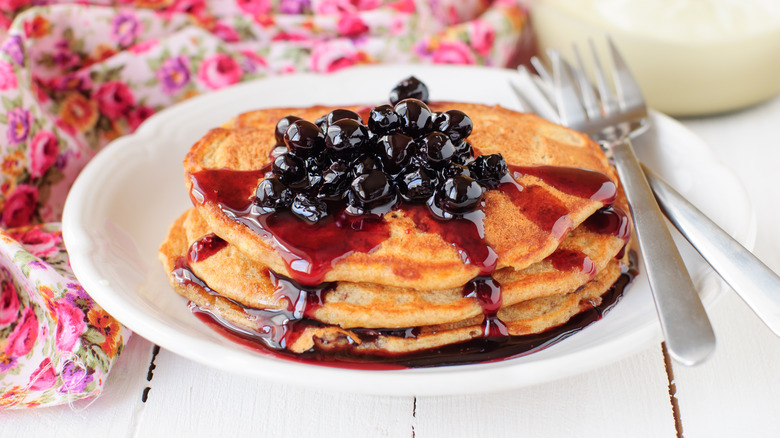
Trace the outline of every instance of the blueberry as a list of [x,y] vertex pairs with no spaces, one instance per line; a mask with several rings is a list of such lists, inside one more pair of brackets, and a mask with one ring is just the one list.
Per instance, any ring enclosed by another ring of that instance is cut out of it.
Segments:
[[414,154],[416,147],[413,139],[405,134],[395,133],[396,134],[386,135],[380,138],[378,145],[378,155],[384,165],[385,169],[392,173],[398,173],[408,163],[409,159]]
[[355,178],[351,184],[351,190],[356,195],[358,200],[364,204],[369,205],[373,203],[385,200],[392,195],[392,186],[384,173],[376,169]]
[[280,119],[277,123],[275,127],[275,137],[277,145],[285,145],[284,136],[290,124],[294,122],[302,119],[300,117],[289,115]]
[[326,147],[331,151],[337,153],[342,153],[355,151],[359,151],[367,145],[368,141],[368,131],[366,127],[355,120],[351,119],[340,119],[328,125],[325,141]]
[[465,165],[469,164],[474,158],[474,151],[472,146],[469,142],[461,141],[455,144],[456,152],[452,159],[453,162],[458,164]]
[[275,159],[278,156],[285,153],[289,152],[287,148],[284,144],[280,144],[282,145],[278,145],[271,149],[269,156],[271,159]]
[[436,204],[441,208],[447,212],[455,214],[464,213],[472,210],[476,208],[482,198],[483,190],[481,186],[473,179],[465,175],[456,175],[447,179],[438,187],[434,196]]
[[352,190],[348,190],[345,197],[346,203],[345,213],[356,216],[359,215],[363,215],[369,213],[369,208],[362,202]]
[[451,109],[439,114],[434,121],[433,125],[433,129],[445,134],[455,143],[456,143],[468,137],[471,133],[473,129],[473,123],[469,116],[459,110]]
[[275,128],[276,146],[270,152],[272,167],[256,190],[254,205],[261,213],[283,208],[306,222],[316,223],[328,216],[328,209],[346,205],[345,213],[352,215],[372,214],[381,215],[392,209],[399,199],[412,203],[426,202],[432,214],[445,219],[450,219],[479,207],[485,189],[495,187],[507,173],[506,163],[499,154],[475,158],[472,145],[465,140],[473,131],[473,121],[464,113],[456,109],[434,114],[427,105],[428,89],[422,82],[412,76],[398,83],[391,93],[390,103],[372,108],[364,125],[361,115],[346,109],[335,109],[312,123],[289,114],[278,121]]
[[256,190],[255,197],[255,203],[260,205],[268,209],[285,209],[290,207],[293,197],[293,192],[280,181],[276,178],[269,178],[260,182]]
[[438,169],[438,174],[441,180],[443,181],[451,177],[458,175],[465,175],[473,178],[470,171],[468,167],[454,162],[451,162],[446,164]]
[[274,160],[272,166],[273,175],[278,178],[280,182],[289,187],[294,188],[298,188],[307,184],[307,174],[304,160],[290,153],[278,155]]
[[373,170],[381,170],[381,162],[374,156],[365,154],[357,157],[351,162],[349,166],[351,170],[352,175],[355,177],[368,173]]
[[371,151],[376,150],[376,146],[379,141],[381,137],[381,136],[374,132],[369,129],[368,133],[367,145],[368,143],[368,150]]
[[320,128],[322,132],[326,132],[328,124],[327,121],[327,114],[320,117],[315,120],[314,124]]
[[309,157],[305,159],[305,166],[308,177],[309,185],[313,187],[317,187],[320,183],[322,179],[322,174],[326,163],[325,162],[324,157],[325,156],[321,155],[316,157]]
[[325,122],[330,125],[339,120],[346,119],[350,119],[355,120],[362,125],[363,121],[362,118],[358,114],[353,111],[345,109],[336,109],[328,113],[325,117]]
[[368,173],[356,177],[352,182],[346,198],[347,202],[346,213],[352,215],[374,214],[379,215],[383,214],[391,210],[398,200],[394,187],[383,172],[377,170],[373,170]]
[[429,108],[423,101],[415,99],[405,99],[395,105],[394,110],[401,119],[401,130],[406,134],[412,137],[417,137],[431,131],[432,125],[432,114]]
[[409,202],[422,202],[429,198],[434,192],[436,182],[435,173],[423,168],[418,168],[403,174],[398,180],[398,190],[403,199]]
[[351,177],[348,167],[344,162],[334,162],[326,169],[322,173],[321,185],[318,192],[317,196],[321,199],[333,201],[343,200],[349,188]]
[[409,164],[408,166],[413,168],[420,167],[432,168],[431,163],[428,162],[427,155],[421,148],[419,144],[416,142],[412,145],[410,145],[410,151],[411,155],[409,159]]
[[451,140],[445,134],[438,132],[433,132],[422,139],[421,144],[421,152],[424,152],[428,161],[432,163],[441,163],[449,161],[456,153],[456,149]]
[[298,120],[290,124],[284,135],[284,141],[290,151],[296,155],[303,157],[313,156],[319,153],[324,149],[325,143],[325,137],[322,131],[313,123],[303,120]]
[[394,111],[392,106],[388,105],[381,105],[372,109],[369,115],[368,123],[368,127],[372,132],[381,136],[395,131],[401,127],[401,121],[399,116]]
[[330,163],[330,162],[324,154],[312,157],[308,157],[304,160],[305,162],[306,171],[309,173],[321,173]]
[[389,97],[390,103],[394,105],[400,101],[409,98],[419,99],[427,103],[429,94],[427,86],[422,82],[413,76],[410,77],[399,82],[391,91]]
[[298,193],[293,200],[290,209],[293,214],[299,218],[311,224],[313,224],[326,217],[328,213],[327,209],[327,205],[324,201],[310,197],[302,193]]
[[428,208],[429,213],[435,217],[441,219],[448,220],[452,219],[456,216],[444,210],[439,206],[436,194],[434,192],[434,195],[429,197],[425,203]]
[[492,188],[497,186],[503,177],[507,174],[508,170],[505,160],[501,154],[493,154],[489,155],[481,155],[468,165],[469,169],[476,180],[482,185],[488,188]]

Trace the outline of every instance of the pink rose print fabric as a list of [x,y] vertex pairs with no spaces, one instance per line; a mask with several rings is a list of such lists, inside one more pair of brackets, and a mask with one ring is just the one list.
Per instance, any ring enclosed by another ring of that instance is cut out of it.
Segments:
[[130,333],[98,306],[81,287],[69,269],[67,254],[63,246],[60,229],[57,224],[28,226],[0,231],[0,316],[0,408],[43,406],[73,401],[99,392],[115,357],[119,354]]
[[0,409],[55,405],[98,394],[131,333],[90,298],[71,271],[59,223],[67,192],[80,171],[105,144],[132,131],[155,112],[196,95],[265,76],[307,71],[326,73],[365,63],[446,63],[512,67],[527,59],[532,51],[526,11],[517,0],[0,0]]

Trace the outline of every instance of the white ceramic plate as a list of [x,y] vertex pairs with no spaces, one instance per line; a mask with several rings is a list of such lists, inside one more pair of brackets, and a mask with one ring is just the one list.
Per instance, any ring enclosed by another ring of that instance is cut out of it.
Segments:
[[[622,358],[660,340],[660,329],[646,279],[641,274],[627,291],[618,305],[601,320],[550,348],[528,356],[496,363],[393,371],[352,370],[303,364],[264,356],[228,341],[195,318],[187,308],[186,300],[172,291],[156,255],[171,222],[190,206],[181,163],[189,147],[209,129],[244,111],[263,107],[384,102],[391,87],[412,73],[429,85],[432,100],[458,100],[518,107],[508,84],[512,71],[473,67],[425,66],[381,66],[348,69],[328,76],[308,74],[286,76],[246,83],[184,102],[151,117],[135,134],[118,139],[95,157],[78,177],[67,199],[63,221],[63,232],[74,272],[93,298],[127,327],[160,346],[193,360],[229,371],[309,387],[376,394],[433,395],[497,391],[574,375]],[[717,161],[698,138],[675,121],[653,113],[652,130],[636,146],[645,161],[743,244],[751,247],[755,232],[754,218],[746,194],[734,174]],[[711,305],[724,286],[690,247],[681,243],[686,261],[706,305]]]

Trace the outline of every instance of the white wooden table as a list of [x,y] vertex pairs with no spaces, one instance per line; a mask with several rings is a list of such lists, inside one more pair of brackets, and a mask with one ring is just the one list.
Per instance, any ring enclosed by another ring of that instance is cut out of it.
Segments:
[[[295,388],[230,374],[190,361],[158,348],[139,336],[134,336],[112,372],[102,397],[63,407],[0,412],[0,437],[124,437],[224,436],[373,437],[599,437],[780,437],[780,339],[771,333],[730,289],[709,312],[719,342],[715,354],[704,364],[690,369],[665,362],[661,343],[621,361],[575,377],[498,394],[437,397],[386,397],[333,393]],[[737,173],[750,194],[758,219],[758,236],[754,253],[776,271],[780,273],[780,98],[754,108],[710,118],[681,120],[712,148],[717,156]]]

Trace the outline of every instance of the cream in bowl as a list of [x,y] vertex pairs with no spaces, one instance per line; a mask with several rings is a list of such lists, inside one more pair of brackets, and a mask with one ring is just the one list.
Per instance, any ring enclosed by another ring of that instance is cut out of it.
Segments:
[[780,2],[773,0],[662,0],[651,1],[609,0],[537,0],[530,2],[532,21],[542,53],[546,48],[559,48],[566,59],[572,60],[571,44],[592,38],[598,45],[606,33],[611,36],[637,78],[650,106],[660,111],[677,116],[707,115],[740,109],[763,101],[780,92]]

